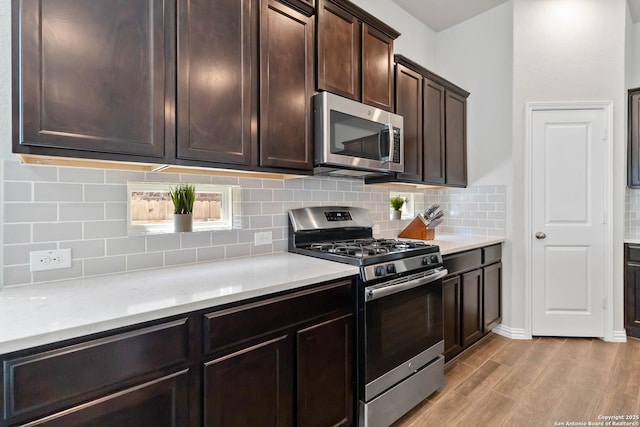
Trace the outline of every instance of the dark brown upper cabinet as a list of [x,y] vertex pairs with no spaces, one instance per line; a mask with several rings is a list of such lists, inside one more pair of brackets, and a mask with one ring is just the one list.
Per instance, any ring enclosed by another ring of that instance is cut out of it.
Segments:
[[212,1],[178,0],[177,63],[178,92],[177,115],[178,130],[177,158],[195,161],[225,163],[249,166],[251,162],[251,147],[257,137],[257,75],[251,71],[257,68],[257,44],[258,0],[216,0]]
[[[395,97],[396,113],[403,116],[404,146],[405,153],[404,162],[404,173],[398,174],[398,178],[413,181],[423,181],[423,162],[422,158],[423,150],[423,134],[421,125],[423,112],[423,77],[419,74],[399,64],[396,69],[396,88]],[[407,153],[412,153],[408,157]]]
[[628,155],[628,188],[640,188],[640,88],[629,90],[628,95]]
[[391,176],[367,177],[364,182],[370,183],[391,182],[402,182],[443,186],[466,187],[467,183],[466,138],[466,99],[470,94],[459,87],[401,55],[395,55],[395,94],[396,114],[403,115],[405,171]]
[[289,173],[312,173],[312,97],[315,89],[313,0],[179,0],[175,3],[156,0],[119,0],[104,2],[13,0],[14,152],[28,154]]
[[393,42],[400,34],[394,29],[347,0],[318,0],[317,13],[317,47],[318,89],[328,91],[372,106],[390,111],[394,110],[393,46]]
[[99,157],[95,153],[109,153],[111,158],[124,160],[132,157],[157,160],[165,158],[165,147],[173,143],[173,122],[164,115],[173,109],[174,91],[173,65],[175,61],[173,43],[173,3],[160,0],[115,0],[107,2],[64,0],[54,1],[12,0],[13,112],[13,151],[17,153],[56,154],[54,148],[63,148],[67,156]]
[[260,35],[260,151],[259,166],[267,167],[308,170],[313,169],[313,114],[311,100],[314,93],[314,18],[276,0],[262,0]]

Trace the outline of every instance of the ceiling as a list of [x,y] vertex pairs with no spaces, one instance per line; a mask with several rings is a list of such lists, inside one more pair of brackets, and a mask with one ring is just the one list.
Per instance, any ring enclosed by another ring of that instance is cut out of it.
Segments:
[[[509,0],[392,0],[394,2],[424,23],[435,32],[441,31],[471,18],[508,1]],[[640,21],[640,0],[627,0],[634,23]]]

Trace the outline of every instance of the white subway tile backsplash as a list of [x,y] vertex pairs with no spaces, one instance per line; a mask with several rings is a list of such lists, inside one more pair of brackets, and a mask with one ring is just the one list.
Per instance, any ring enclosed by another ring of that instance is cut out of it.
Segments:
[[56,223],[38,223],[33,225],[33,242],[51,242],[82,239],[82,222],[60,222]]
[[3,245],[25,243],[31,243],[31,224],[4,224],[3,227]]
[[110,239],[106,240],[107,255],[111,256],[115,255],[128,254],[142,253],[146,251],[146,236],[132,236],[130,237],[126,237]]
[[225,258],[229,259],[232,258],[243,257],[251,255],[251,243],[240,243],[242,244],[230,245],[225,246]]
[[58,178],[58,168],[49,166],[31,165],[25,165],[13,160],[4,160],[4,180],[9,181],[55,182]]
[[96,258],[105,256],[105,241],[102,239],[98,239],[94,240],[89,240],[67,241],[59,243],[59,249],[69,248],[71,249],[72,257],[73,259]]
[[150,252],[162,251],[175,250],[180,248],[181,237],[180,236],[181,233],[173,233],[169,234],[150,235],[146,237],[147,242],[146,246],[146,250]]
[[109,203],[105,203],[105,219],[110,220],[127,220],[127,203],[121,202],[111,202]]
[[196,255],[198,251],[194,248],[190,249],[185,249],[169,251],[164,251],[164,265],[167,266],[195,263],[197,259]]
[[218,246],[216,247],[197,248],[197,262],[202,262],[218,260],[224,259],[225,254],[225,250],[223,246]]
[[32,199],[32,185],[30,182],[12,181],[4,181],[4,192],[3,197],[5,202],[30,202]]
[[60,203],[59,208],[59,221],[80,221],[101,220],[105,219],[105,205],[102,203]]
[[23,244],[9,245],[5,246],[5,250],[3,252],[3,264],[6,265],[29,264],[30,260],[29,256],[29,252],[34,251],[57,249],[57,243],[30,243],[28,244]]
[[104,221],[88,221],[83,223],[84,227],[84,238],[87,239],[104,238],[125,237],[127,233],[126,221],[114,220],[106,220]]
[[3,276],[3,280],[0,284],[7,286],[19,285],[29,283],[31,280],[31,274],[30,269],[28,265],[18,265],[14,266],[10,266],[4,267],[2,272]]
[[26,223],[43,222],[56,221],[58,207],[56,203],[4,203],[4,223]]
[[150,252],[148,253],[127,255],[127,270],[129,271],[145,269],[154,268],[158,268],[163,266],[164,256],[163,252]]
[[[4,194],[5,222],[2,227],[5,261],[3,282],[13,285],[70,277],[85,276],[247,256],[288,250],[288,211],[302,207],[324,205],[359,206],[370,210],[375,223],[380,227],[379,237],[395,237],[411,220],[390,221],[388,198],[392,187],[366,186],[358,179],[326,177],[310,177],[281,180],[181,174],[151,173],[59,167],[25,166],[15,162],[6,162],[5,175]],[[186,182],[241,185],[240,198],[234,202],[234,230],[135,236],[127,236],[126,223],[127,214],[126,185],[128,180],[159,182]],[[415,201],[416,213],[437,201],[447,213],[439,232],[491,235],[504,235],[505,186],[483,186],[464,189],[407,190],[418,194]],[[43,242],[49,249],[68,247],[72,249],[74,267],[68,271],[46,274],[32,274],[28,272],[28,250],[42,249],[36,242]],[[272,231],[273,244],[254,246],[255,231]]]
[[74,168],[59,168],[59,182],[91,183],[105,183],[105,170],[96,169]]
[[126,185],[106,184],[89,184],[84,186],[84,201],[91,202],[126,202],[127,198],[127,189]]
[[211,240],[212,232],[206,231],[201,231],[203,232],[180,233],[181,243],[181,249],[191,248],[204,247],[211,246]]
[[113,257],[105,257],[86,259],[83,262],[84,275],[87,276],[101,275],[113,273],[124,272],[126,271],[126,256],[115,256]]
[[68,279],[78,278],[83,276],[82,261],[77,260],[73,260],[71,268],[52,270],[34,272],[32,273],[34,282],[41,282],[61,280]]

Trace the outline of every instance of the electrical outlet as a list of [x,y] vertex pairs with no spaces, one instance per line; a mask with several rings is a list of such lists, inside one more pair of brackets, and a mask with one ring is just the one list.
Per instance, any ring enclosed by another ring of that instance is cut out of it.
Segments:
[[52,250],[38,251],[30,251],[30,272],[67,268],[71,268],[71,248]]
[[270,231],[268,232],[256,232],[254,235],[254,242],[255,246],[264,245],[268,245],[272,243],[272,232]]

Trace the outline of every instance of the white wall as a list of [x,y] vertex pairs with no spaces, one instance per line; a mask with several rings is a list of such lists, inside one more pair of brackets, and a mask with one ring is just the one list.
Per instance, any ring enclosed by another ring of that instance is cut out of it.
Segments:
[[634,24],[630,22],[628,22],[629,31],[627,60],[628,64],[627,88],[636,88],[640,87],[640,52],[637,50],[640,49],[640,22]]
[[512,260],[512,312],[511,327],[525,328],[524,310],[515,309],[524,306],[524,257],[515,254],[524,254],[524,221],[527,216],[524,211],[525,178],[524,174],[525,156],[523,150],[525,135],[525,103],[531,101],[614,101],[614,164],[622,166],[614,168],[614,215],[612,219],[614,226],[614,330],[623,330],[622,261],[624,217],[625,157],[625,30],[626,8],[624,0],[514,0],[513,128],[513,197],[508,210],[512,211],[514,220],[511,226],[514,256]]
[[[3,159],[8,157],[11,150],[11,52],[10,45],[11,23],[10,14],[11,6],[11,2],[3,0],[0,4],[0,225],[4,224],[3,218],[4,214],[2,203],[4,193],[3,172]],[[4,229],[0,229],[0,266],[3,266],[3,241]],[[0,290],[3,284],[1,272],[0,275]]]
[[[506,201],[512,200],[512,83],[513,61],[513,33],[512,2],[508,2],[446,30],[437,33],[436,64],[434,71],[470,92],[467,109],[468,116],[467,139],[468,161],[468,179],[470,185],[506,185]],[[503,301],[510,301],[511,289],[511,262],[512,256],[509,227],[514,221],[511,209],[506,209],[507,241],[503,246]],[[511,306],[506,304],[503,311],[503,323],[507,325],[511,324]]]
[[396,54],[401,54],[430,69],[435,65],[435,56],[436,34],[427,26],[396,4],[389,0],[350,0],[355,4],[389,25],[401,33],[401,35],[394,43],[394,50]]

